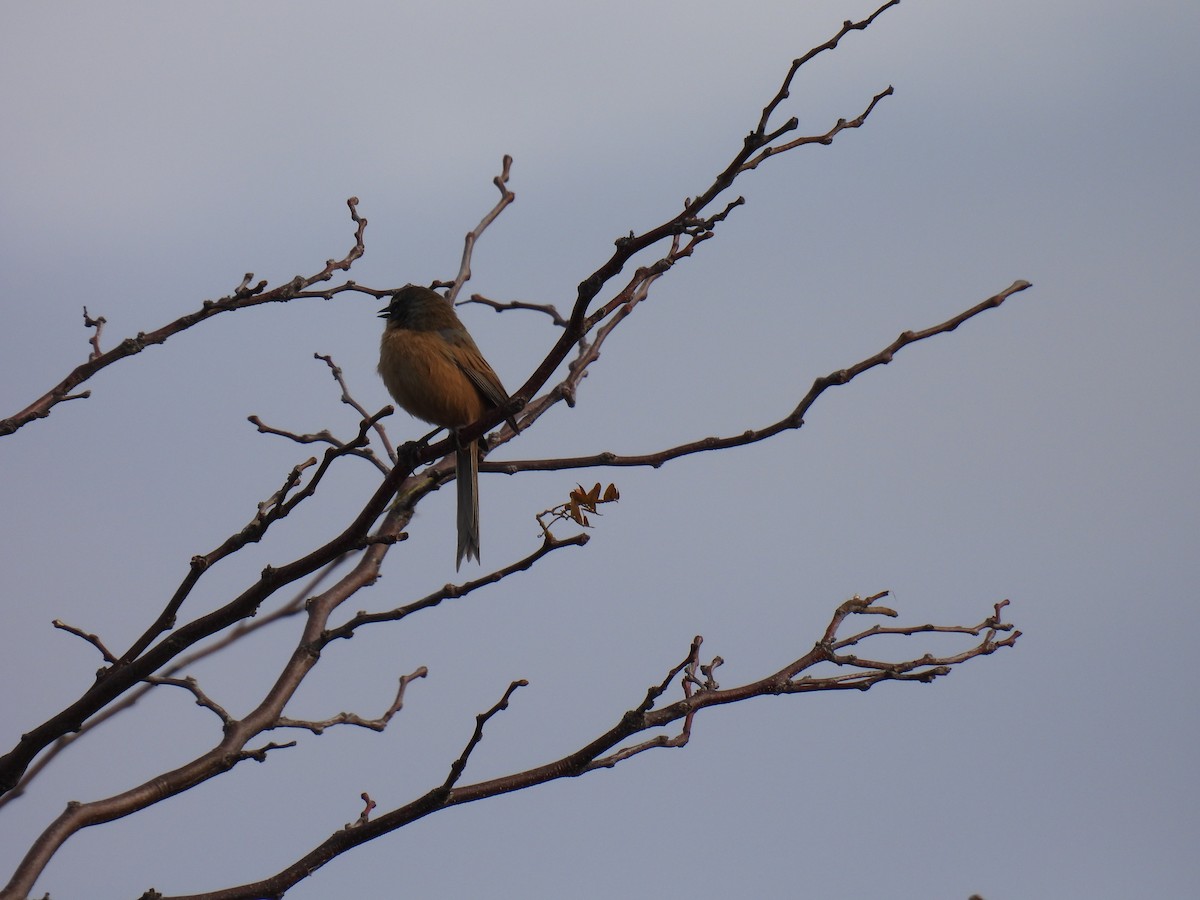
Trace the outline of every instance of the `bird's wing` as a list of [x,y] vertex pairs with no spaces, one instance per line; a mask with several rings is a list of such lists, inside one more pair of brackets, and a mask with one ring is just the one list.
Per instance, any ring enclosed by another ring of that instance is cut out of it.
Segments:
[[[497,375],[484,358],[472,339],[462,333],[447,329],[440,332],[447,343],[454,346],[459,352],[449,354],[449,356],[490,405],[496,408],[500,408],[509,402],[510,398]],[[508,422],[516,429],[515,421],[509,416]]]
[[[463,372],[488,401],[495,407],[499,408],[509,401],[508,395],[494,372],[486,362],[480,357],[470,361],[476,365],[459,364]],[[478,363],[482,363],[482,368],[478,367]]]

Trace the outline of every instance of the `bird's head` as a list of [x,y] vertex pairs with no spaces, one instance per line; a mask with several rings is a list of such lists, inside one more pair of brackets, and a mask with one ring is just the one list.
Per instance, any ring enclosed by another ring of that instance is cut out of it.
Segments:
[[388,305],[379,311],[379,317],[387,319],[389,327],[397,327],[415,330],[439,330],[459,325],[458,319],[450,303],[443,297],[431,289],[423,286],[410,284],[402,288],[393,295]]

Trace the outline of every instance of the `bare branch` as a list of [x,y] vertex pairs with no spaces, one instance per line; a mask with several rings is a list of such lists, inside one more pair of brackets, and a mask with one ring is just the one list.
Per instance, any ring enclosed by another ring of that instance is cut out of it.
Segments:
[[648,689],[645,699],[636,709],[637,712],[646,712],[652,708],[657,700],[666,690],[677,675],[687,667],[696,664],[699,658],[699,649],[703,642],[703,637],[697,634],[692,642],[687,656],[677,665],[670,670],[664,680],[659,684]]
[[[253,414],[247,417],[247,421],[254,425],[259,433],[280,436],[301,444],[323,443],[327,444],[339,451],[339,455],[362,458],[370,462],[386,475],[391,468],[381,460],[369,446],[353,445],[336,437],[327,429],[314,433],[298,433],[268,425],[257,415]],[[372,415],[368,415],[367,420],[377,432],[382,432],[382,428],[378,424],[379,420],[394,413],[394,407],[389,405]],[[390,457],[395,455],[389,440],[384,447]],[[308,464],[315,464],[315,459],[311,459]]]
[[879,102],[884,98],[892,95],[895,91],[891,85],[884,90],[875,95],[866,109],[857,117],[851,120],[839,119],[825,134],[800,137],[782,144],[765,146],[761,152],[744,163],[739,171],[750,171],[771,156],[808,144],[830,145],[838,134],[842,131],[861,127]]
[[96,329],[89,341],[92,347],[92,350],[89,356],[89,361],[95,360],[102,355],[102,351],[100,347],[100,340],[102,332],[107,320],[102,316],[94,318],[90,316],[85,305],[83,308],[83,315],[85,327]]
[[[400,539],[399,533],[367,538],[368,531],[399,491],[406,502],[392,505],[397,516],[410,517],[412,504],[436,487],[436,483],[422,476],[405,485],[419,461],[433,449],[407,445],[398,450],[398,462],[354,519],[344,529],[321,546],[282,566],[265,568],[255,582],[223,606],[175,630],[171,636],[130,661],[121,663],[100,674],[94,684],[77,700],[41,724],[22,734],[16,745],[0,759],[0,795],[12,789],[37,754],[56,739],[79,728],[84,721],[196,643],[256,613],[263,602],[281,588],[314,573],[345,554],[374,544],[389,543]],[[186,595],[212,560],[225,556],[225,547],[246,543],[246,539],[235,535],[209,556],[192,558],[192,569],[176,593]],[[389,513],[389,521],[400,522]]]
[[537,304],[524,301],[511,301],[504,303],[487,298],[480,294],[476,293],[471,295],[467,300],[461,301],[461,305],[472,304],[478,304],[488,306],[498,312],[509,310],[525,310],[539,312],[549,316],[555,326],[566,327],[568,321],[561,316],[554,304]]
[[[384,551],[383,547],[375,546],[363,556],[354,570],[319,597],[312,598],[306,606],[308,624],[283,671],[260,704],[241,720],[228,722],[222,730],[222,738],[216,746],[171,771],[155,777],[118,795],[85,803],[71,803],[40,835],[22,860],[5,891],[22,894],[65,840],[81,828],[126,816],[187,790],[227,771],[239,762],[250,759],[263,761],[270,750],[294,745],[273,743],[254,749],[246,748],[249,742],[274,725],[287,703],[319,658],[309,647],[309,638],[320,633],[330,614],[342,600],[377,577],[377,561]],[[146,663],[144,657],[123,666],[118,666],[99,676],[95,690],[103,690],[107,679],[117,680],[137,671]],[[395,523],[401,520],[403,513],[389,513],[388,522]],[[267,570],[261,577],[269,581],[274,570]],[[145,655],[153,658],[161,645]],[[183,630],[196,627],[194,622]]]
[[[313,457],[293,467],[283,486],[269,498],[258,505],[257,513],[243,529],[226,540],[220,547],[206,555],[193,557],[189,573],[155,622],[121,658],[121,664],[127,664],[136,658],[159,636],[173,627],[178,610],[201,576],[216,562],[236,552],[248,544],[259,541],[273,523],[286,517],[302,502],[312,496],[333,462],[340,457],[354,454],[368,443],[367,433],[379,419],[391,412],[390,406],[361,422],[357,436],[347,442],[340,442],[326,451],[316,471],[305,485],[292,496],[288,496],[296,487],[304,470],[317,463]],[[364,546],[365,535],[354,546]]]
[[[998,628],[1001,619],[998,614],[975,626],[941,626],[930,624],[891,627],[876,625],[859,633],[837,641],[830,644],[831,649],[835,650],[854,645],[865,639],[876,635],[887,634],[909,636],[921,633],[957,633],[977,636],[986,630]],[[889,610],[881,614],[897,615],[894,611]],[[1001,607],[1009,604],[1006,600],[996,606]]]
[[[743,140],[741,149],[703,192],[688,200],[676,216],[640,234],[632,233],[615,240],[615,251],[609,259],[579,284],[575,301],[562,334],[535,371],[515,393],[514,398],[528,406],[571,350],[598,319],[588,316],[589,307],[606,284],[620,273],[632,257],[663,240],[690,233],[702,241],[711,235],[697,234],[697,225],[705,225],[709,231],[742,201],[741,197],[727,205],[723,212],[706,220],[700,214],[731,186],[736,178],[745,171],[745,164],[771,140],[796,127],[792,122],[767,136],[767,121],[776,108],[788,95],[791,83],[800,67],[822,52],[836,47],[841,38],[851,31],[864,30],[885,10],[897,4],[900,0],[891,0],[859,23],[847,21],[833,38],[793,62],[776,97],[764,109],[758,127]],[[504,418],[504,411],[497,410],[460,432],[460,440],[471,440],[487,432]],[[616,310],[626,300],[614,299],[596,314],[601,317]],[[890,92],[886,91],[877,97],[859,118],[864,119],[878,101]],[[837,133],[852,125],[847,121],[827,136],[831,141]],[[567,399],[567,392],[556,390],[552,397]],[[669,267],[663,259],[657,264]],[[689,254],[694,242],[686,247]],[[778,149],[768,155],[778,155]]]
[[58,619],[54,619],[51,623],[53,627],[67,632],[86,641],[98,650],[106,663],[113,664],[118,660],[96,634],[85,632]]
[[[97,647],[109,665],[77,701],[27,734],[0,761],[0,793],[21,784],[67,742],[65,737],[135,703],[148,687],[164,684],[182,688],[223,723],[221,742],[183,765],[111,798],[69,806],[35,841],[6,890],[23,897],[62,842],[82,828],[126,816],[196,786],[246,760],[264,761],[269,752],[295,743],[249,746],[273,728],[303,728],[318,734],[331,726],[347,724],[382,731],[401,708],[408,681],[427,675],[424,666],[401,678],[393,704],[375,720],[345,711],[322,721],[285,718],[282,713],[331,640],[351,637],[361,625],[400,620],[528,568],[557,548],[587,543],[587,535],[558,540],[544,524],[542,546],[521,560],[461,586],[447,585],[431,595],[386,612],[361,612],[334,629],[329,618],[351,596],[377,579],[388,545],[401,539],[417,503],[450,477],[450,453],[487,432],[515,410],[500,408],[434,445],[427,440],[393,448],[379,422],[392,408],[371,415],[354,399],[332,357],[313,354],[327,364],[347,403],[361,415],[358,436],[343,442],[327,431],[303,435],[272,428],[251,416],[258,429],[304,443],[328,443],[319,466],[315,457],[296,466],[245,527],[207,555],[194,557],[189,572],[151,628],[118,660],[97,637],[56,621],[56,625]],[[211,893],[207,898],[276,897],[342,852],[438,810],[615,765],[651,749],[686,746],[699,710],[763,696],[836,690],[866,690],[883,681],[933,682],[966,661],[1013,645],[1021,633],[1002,619],[1003,600],[979,625],[876,625],[839,638],[844,621],[856,616],[898,616],[880,603],[883,593],[842,603],[811,650],[759,680],[723,689],[714,676],[724,659],[701,662],[699,635],[692,641],[687,657],[608,730],[568,756],[524,771],[462,787],[459,783],[488,723],[527,681],[513,681],[493,708],[477,716],[474,731],[444,780],[408,804],[375,817],[376,804],[366,793],[358,820],[339,830],[307,855],[266,881]],[[573,406],[579,383],[613,331],[647,298],[655,281],[715,234],[715,230],[744,199],[723,200],[736,178],[782,152],[809,144],[829,144],[844,130],[861,127],[891,88],[877,94],[855,120],[841,119],[825,134],[789,138],[799,127],[795,117],[777,126],[771,122],[801,66],[854,30],[862,30],[899,0],[890,0],[861,22],[846,22],[834,37],[793,62],[779,90],[733,158],[702,193],[686,199],[680,212],[654,228],[616,239],[613,255],[580,284],[567,318],[554,306],[471,298],[495,309],[528,309],[546,313],[563,332],[514,399],[515,408],[527,407],[526,427],[560,399]],[[276,592],[351,553],[357,554],[353,570],[303,605],[305,621],[287,663],[257,706],[237,720],[187,677],[176,677],[184,651],[213,635],[249,633],[245,624]],[[384,475],[377,489],[338,536],[286,564],[265,567],[258,579],[222,606],[176,628],[177,613],[199,579],[212,565],[254,541],[314,493],[336,458],[354,454],[372,461]],[[362,255],[365,225],[353,197],[347,202],[356,227],[354,248],[313,276],[298,277],[271,290],[249,272],[231,295],[103,354],[99,339],[104,320],[84,315],[92,334],[92,355],[49,393],[0,426],[0,435],[11,433],[66,400],[89,395],[68,392],[103,368],[221,312],[271,302],[352,292],[384,297],[393,291],[363,287],[352,281],[330,287],[334,271],[345,271]],[[891,359],[904,346],[947,331],[1030,285],[1016,281],[1005,291],[941,324],[906,333],[874,356],[817,380],[790,414],[769,427],[732,438],[711,438],[641,457],[600,456],[486,465],[492,471],[570,468],[591,465],[657,465],[687,453],[748,444],[803,425],[803,416],[823,392]],[[846,652],[884,635],[909,641],[933,634],[939,646],[961,634],[971,645],[952,653],[927,653],[893,661]],[[466,237],[459,272],[447,291],[452,304],[470,277],[473,249],[480,236],[516,197],[508,188],[512,158],[505,155],[501,174],[493,179],[501,199]],[[582,526],[601,501],[599,486],[572,496],[569,516]],[[529,403],[568,359],[567,375],[544,395]],[[371,448],[372,429],[395,465],[388,467]],[[634,270],[614,296],[600,296],[613,289],[627,266]],[[677,678],[679,699],[658,705]],[[54,748],[32,769],[30,763],[54,741]],[[676,734],[653,734],[679,723]],[[632,264],[662,254],[649,265]]]
[[353,713],[342,712],[333,717],[321,721],[301,720],[279,717],[274,727],[281,728],[289,727],[306,729],[318,735],[323,733],[328,728],[338,725],[349,724],[380,732],[385,729],[394,715],[402,709],[405,692],[408,684],[415,679],[426,677],[428,673],[426,666],[420,666],[410,674],[400,676],[399,687],[394,701],[382,715],[374,719],[365,719]]
[[109,351],[96,355],[97,344],[93,342],[93,353],[89,360],[77,367],[46,393],[10,418],[0,420],[0,436],[11,434],[30,422],[48,416],[54,407],[65,400],[90,396],[89,392],[70,394],[71,390],[108,366],[139,353],[147,347],[163,343],[172,336],[220,313],[270,302],[285,302],[300,296],[313,296],[303,292],[311,286],[331,279],[333,272],[348,269],[364,252],[363,236],[368,220],[359,216],[357,210],[358,199],[353,197],[347,201],[352,220],[356,225],[355,244],[342,259],[328,260],[324,268],[311,276],[298,276],[270,291],[265,291],[265,281],[249,288],[252,273],[247,273],[239,287],[230,295],[216,300],[205,300],[200,309],[179,318],[149,333],[139,332],[135,337],[126,339]]
[[[342,451],[347,455],[357,456],[372,462],[385,476],[391,467],[380,460],[369,446],[361,446],[361,436],[353,444],[337,439],[327,428],[315,433],[299,433],[266,425],[258,415],[251,415],[246,418],[259,432],[284,437],[301,444],[318,443],[328,444]],[[372,415],[351,394],[341,369],[328,355],[314,353],[314,358],[325,362],[335,380],[341,389],[341,401],[356,410],[365,422],[369,423],[379,437],[392,464],[396,461],[395,451],[379,420],[393,413],[395,408],[387,406]]]
[[[880,668],[860,670],[852,675],[795,678],[790,674],[832,659],[828,647],[839,625],[849,616],[882,613],[882,608],[874,609],[874,602],[888,594],[884,591],[867,598],[853,598],[838,607],[821,641],[799,660],[762,679],[727,689],[706,689],[699,680],[682,679],[683,699],[657,710],[650,707],[675,677],[699,666],[698,651],[702,638],[694,639],[684,664],[673,668],[665,681],[650,689],[645,700],[629,711],[609,730],[568,756],[518,773],[460,787],[456,786],[466,762],[481,738],[484,723],[505,706],[510,695],[523,682],[514,682],[496,707],[478,717],[475,732],[444,783],[406,805],[337,831],[315,848],[273,876],[260,881],[203,894],[165,898],[161,900],[244,900],[282,896],[287,889],[346,851],[443,809],[612,766],[650,749],[684,746],[689,741],[693,719],[700,710],[763,696],[806,693],[811,691],[866,690],[883,681],[932,681],[966,661],[1012,645],[1020,633],[1007,623],[995,622],[995,630],[1010,630],[1010,637],[997,642],[990,628],[978,644],[949,657],[927,654],[918,658],[878,664]],[[683,720],[676,736],[661,735],[621,747],[628,738]],[[996,616],[1005,603],[996,604]]]
[[494,716],[508,707],[509,700],[514,692],[521,687],[528,686],[528,680],[520,679],[511,683],[500,700],[487,712],[477,715],[475,729],[466,746],[458,758],[452,765],[449,774],[439,790],[447,794],[459,780],[471,755],[482,739],[484,726]]
[[[352,407],[360,416],[364,420],[372,420],[372,416],[352,395],[345,381],[342,369],[333,362],[331,356],[314,353],[314,357],[325,362],[342,391],[341,400]],[[378,424],[378,419],[386,413],[377,413],[374,417],[375,423],[373,427],[382,442],[388,457],[394,466],[396,459],[395,451],[384,428]],[[372,458],[382,470],[386,475],[387,468],[371,454]]]
[[285,481],[284,485],[265,501],[259,502],[256,514],[243,529],[209,554],[192,558],[188,575],[151,626],[126,652],[121,659],[122,664],[130,662],[137,657],[159,636],[173,627],[178,611],[201,576],[216,562],[260,538],[272,521],[285,515],[283,500],[299,481],[304,470],[316,464],[316,458],[310,458],[292,468]]
[[[803,427],[805,415],[820,396],[830,387],[844,385],[870,369],[890,363],[897,352],[906,346],[954,330],[965,321],[1000,305],[1011,296],[1032,286],[1030,282],[1018,280],[1001,292],[943,322],[919,331],[906,331],[885,348],[845,369],[838,370],[815,380],[808,393],[790,413],[778,421],[759,429],[749,429],[738,435],[727,437],[708,437],[647,454],[627,455],[605,452],[583,457],[548,459],[528,459],[481,463],[481,470],[505,472],[560,470],[612,466],[657,467],[685,455],[754,444],[787,430]],[[536,416],[540,408],[538,404],[530,404]]]
[[280,743],[271,742],[259,748],[240,751],[238,755],[238,760],[251,760],[259,762],[265,762],[267,753],[273,750],[291,748],[297,746],[297,742],[291,741],[292,742]]
[[480,578],[469,581],[461,585],[447,585],[421,599],[389,611],[370,613],[361,610],[352,618],[340,626],[326,631],[321,637],[317,646],[322,647],[335,640],[352,637],[356,629],[365,625],[382,622],[396,622],[416,612],[436,607],[445,600],[461,598],[485,586],[496,583],[512,574],[529,569],[539,560],[555,550],[570,546],[584,546],[589,540],[588,534],[579,534],[562,540],[546,534],[542,545],[532,553],[517,561]]
[[367,792],[363,792],[360,796],[364,803],[364,808],[359,817],[354,823],[348,823],[344,828],[349,829],[362,826],[368,822],[370,817],[371,812],[375,809],[377,804],[371,798]]
[[153,685],[167,685],[179,687],[189,692],[194,696],[196,704],[213,712],[221,721],[223,726],[229,726],[233,724],[234,720],[225,709],[210,698],[199,687],[197,680],[193,677],[180,678],[156,675],[148,677],[147,682]]
[[831,38],[822,44],[815,46],[802,56],[794,60],[778,92],[763,110],[758,124],[753,134],[758,136],[765,143],[767,139],[765,133],[769,121],[780,104],[790,96],[790,88],[795,77],[801,67],[822,53],[835,49],[842,38],[851,32],[865,30],[886,10],[899,4],[900,0],[889,0],[864,19],[857,22],[846,20],[840,30]]
[[[247,421],[254,425],[259,433],[283,437],[301,444],[320,443],[330,444],[334,447],[343,445],[327,428],[315,433],[300,433],[287,430],[268,425],[256,414],[247,415]],[[312,462],[315,464],[315,458]]]
[[[505,208],[515,200],[516,195],[507,186],[513,161],[512,157],[506,154],[502,161],[502,172],[492,180],[501,196],[496,205],[484,216],[475,229],[466,234],[459,272],[448,288],[447,299],[453,305],[464,284],[471,278],[471,261],[475,244],[483,233]],[[447,286],[441,283],[435,283],[434,287]]]
[[[221,639],[181,658],[165,670],[164,675],[172,677],[197,662],[222,650],[248,635],[284,619],[292,617],[303,611],[305,601],[311,593],[345,561],[347,557],[341,557],[331,563],[306,584],[285,606],[251,620],[242,622],[230,628]],[[0,808],[23,794],[25,789],[50,762],[71,745],[108,720],[137,704],[155,685],[148,682],[131,691],[120,701],[109,705],[74,732],[60,738],[30,766],[14,789],[0,797]]]

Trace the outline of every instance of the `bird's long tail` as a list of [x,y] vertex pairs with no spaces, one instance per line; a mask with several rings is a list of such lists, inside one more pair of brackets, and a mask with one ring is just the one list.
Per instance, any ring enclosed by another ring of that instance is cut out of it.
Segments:
[[458,549],[457,553],[456,570],[460,567],[463,558],[480,560],[480,541],[478,487],[478,471],[479,451],[478,442],[472,441],[467,446],[459,448],[456,452],[457,506]]

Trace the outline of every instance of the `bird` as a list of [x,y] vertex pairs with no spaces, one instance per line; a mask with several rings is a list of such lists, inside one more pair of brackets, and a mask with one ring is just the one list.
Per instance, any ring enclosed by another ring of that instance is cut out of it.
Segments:
[[[386,321],[381,341],[378,371],[387,389],[398,404],[414,417],[455,432],[510,402],[510,396],[453,309],[452,303],[430,288],[409,284],[393,294],[388,305],[378,312]],[[479,440],[456,449],[457,513],[458,540],[456,570],[460,569],[463,558],[480,560],[478,485]],[[511,414],[506,419],[515,432],[519,428]]]

